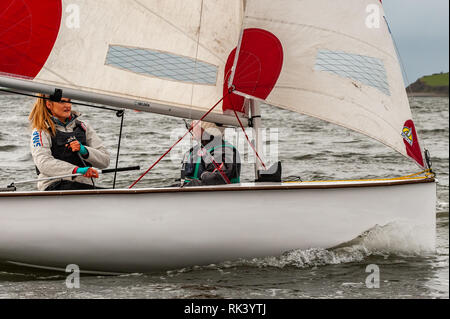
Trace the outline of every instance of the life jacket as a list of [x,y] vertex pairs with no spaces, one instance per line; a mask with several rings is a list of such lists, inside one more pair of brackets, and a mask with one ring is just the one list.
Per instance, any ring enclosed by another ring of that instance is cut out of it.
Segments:
[[[52,156],[56,159],[64,161],[72,164],[79,167],[92,166],[91,164],[86,161],[84,165],[78,154],[78,152],[72,152],[66,145],[68,144],[76,138],[81,144],[86,145],[87,142],[86,131],[81,121],[75,119],[75,129],[71,132],[64,132],[56,129],[56,135],[51,137],[52,143],[51,150]],[[36,171],[39,176],[40,173],[36,166]]]
[[205,151],[205,149],[198,146],[191,148],[188,154],[187,159],[183,161],[181,176],[182,179],[191,180],[199,180],[203,172],[205,172],[207,166],[203,157],[204,156],[208,157],[206,153],[207,152],[213,156],[216,149],[222,148],[228,148],[232,149],[233,153],[233,166],[232,171],[229,177],[231,183],[240,183],[240,163],[237,163],[237,150],[234,146],[224,143],[223,144],[211,148]]

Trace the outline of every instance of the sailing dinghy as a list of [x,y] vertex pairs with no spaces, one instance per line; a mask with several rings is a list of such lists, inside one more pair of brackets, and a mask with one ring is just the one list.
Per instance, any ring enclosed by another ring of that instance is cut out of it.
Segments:
[[[261,126],[260,102],[328,121],[369,136],[415,161],[424,173],[398,178],[342,181],[284,182],[260,182],[201,187],[140,188],[53,192],[0,192],[0,260],[35,267],[63,269],[70,264],[78,264],[82,272],[140,272],[214,263],[236,259],[279,255],[292,249],[329,248],[350,240],[377,225],[398,224],[413,232],[415,238],[426,251],[435,249],[435,223],[436,181],[420,144],[411,113],[394,44],[379,0],[284,0],[282,6],[272,0],[165,0],[124,1],[120,0],[72,1],[64,0],[2,0],[0,6],[0,86],[12,92],[58,94],[76,101],[211,122],[230,127],[253,127],[256,136],[255,149],[259,152],[261,143],[258,133]],[[379,24],[367,23],[369,12],[379,12]],[[257,177],[264,175],[263,163],[257,162]],[[81,201],[85,207],[96,207],[91,210],[79,210]]]

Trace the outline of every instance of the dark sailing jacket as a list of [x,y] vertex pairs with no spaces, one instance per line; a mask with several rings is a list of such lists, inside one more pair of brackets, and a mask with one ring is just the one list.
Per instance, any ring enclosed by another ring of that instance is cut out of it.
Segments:
[[198,145],[190,149],[186,154],[183,163],[181,174],[181,179],[189,183],[192,181],[192,185],[219,185],[227,183],[214,164],[213,159],[220,166],[223,173],[227,176],[231,183],[240,183],[240,178],[241,166],[239,154],[235,147],[222,140],[221,142],[217,143],[213,142],[207,143],[205,147]]
[[56,159],[64,161],[70,163],[79,167],[92,166],[87,160],[89,154],[82,156],[83,159],[86,165],[85,165],[75,151],[73,152],[65,146],[76,139],[83,145],[87,145],[86,130],[84,126],[81,121],[75,119],[75,127],[72,132],[64,132],[56,129],[56,135],[51,137],[52,143],[51,150],[52,156]]

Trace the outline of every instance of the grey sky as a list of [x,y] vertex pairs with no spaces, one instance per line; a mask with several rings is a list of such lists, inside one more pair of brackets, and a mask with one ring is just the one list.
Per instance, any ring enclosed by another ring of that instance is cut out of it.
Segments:
[[449,72],[449,0],[383,0],[384,8],[394,37],[398,46],[399,51],[407,72],[409,83],[415,82],[421,76],[439,72]]

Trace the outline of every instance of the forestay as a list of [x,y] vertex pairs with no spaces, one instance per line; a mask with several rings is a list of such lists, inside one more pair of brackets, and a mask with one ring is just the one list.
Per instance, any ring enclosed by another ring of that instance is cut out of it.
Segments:
[[[410,156],[421,166],[425,166],[414,125],[394,44],[379,0],[286,0],[282,1],[264,0],[247,0],[242,30],[261,29],[270,32],[280,41],[284,55],[281,74],[271,93],[264,99],[267,103],[335,123],[367,135],[391,147],[406,156]],[[237,69],[232,84],[244,95],[261,98],[254,94],[256,85],[240,85]],[[245,32],[241,42],[244,48],[246,39]],[[240,55],[246,54],[240,49]]]

